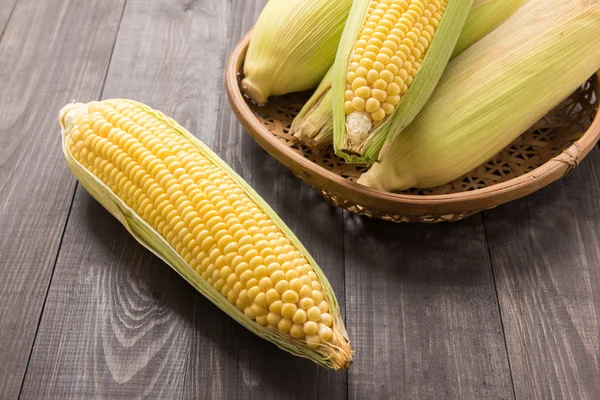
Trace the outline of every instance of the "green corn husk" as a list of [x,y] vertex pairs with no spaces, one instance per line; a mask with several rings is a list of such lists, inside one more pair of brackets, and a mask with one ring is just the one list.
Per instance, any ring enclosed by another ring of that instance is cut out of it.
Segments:
[[243,92],[259,105],[265,104],[269,96],[308,90],[317,86],[335,59],[335,53],[353,0],[270,0],[262,12],[254,28],[244,63],[244,78],[241,85]]
[[462,32],[453,51],[452,58],[457,56],[473,44],[477,42],[497,27],[523,5],[526,0],[474,0],[473,6],[470,12]]
[[305,342],[289,337],[261,325],[249,318],[238,309],[189,266],[171,245],[152,227],[147,223],[103,182],[74,158],[67,144],[73,122],[78,113],[86,112],[86,105],[81,103],[69,104],[62,109],[59,116],[59,122],[62,132],[62,149],[68,165],[75,177],[90,194],[121,223],[138,242],[172,268],[197,290],[223,311],[249,330],[264,339],[273,343],[282,349],[294,355],[306,358],[324,367],[339,370],[346,370],[352,363],[352,352],[336,298],[330,284],[322,271],[303,245],[273,210],[247,183],[210,149],[174,120],[143,104],[128,100],[118,100],[132,103],[142,107],[149,117],[159,119],[195,146],[203,156],[226,172],[246,193],[251,200],[273,220],[278,227],[310,263],[318,277],[334,320],[333,330],[335,335],[330,346],[321,346],[317,349],[310,348]]
[[[317,89],[298,114],[293,121],[290,132],[303,144],[316,151],[331,144],[333,140],[333,125],[331,85],[332,67],[328,72]],[[472,7],[451,58],[452,59],[497,27],[520,7],[525,0],[475,0]]]
[[487,161],[510,143],[585,82],[600,66],[600,2],[580,0],[529,1],[506,22],[451,62],[429,102],[417,118],[393,143],[386,159],[375,165],[357,181],[369,187],[386,191],[400,191],[411,187],[422,188],[434,187],[448,183]]
[[352,163],[370,164],[384,157],[389,144],[414,118],[424,105],[436,86],[448,62],[469,13],[473,0],[448,0],[445,11],[434,36],[424,56],[423,62],[407,92],[391,114],[380,123],[373,124],[366,138],[356,138],[355,133],[348,133],[344,108],[344,93],[346,89],[346,79],[350,55],[368,9],[371,0],[355,0],[346,24],[338,50],[332,76],[332,99],[334,138],[334,148],[337,155]]
[[316,90],[308,101],[304,105],[300,112],[293,120],[290,130],[290,134],[294,135],[303,144],[315,150],[332,143],[333,137],[332,93],[331,90],[331,83],[333,68],[330,68]]

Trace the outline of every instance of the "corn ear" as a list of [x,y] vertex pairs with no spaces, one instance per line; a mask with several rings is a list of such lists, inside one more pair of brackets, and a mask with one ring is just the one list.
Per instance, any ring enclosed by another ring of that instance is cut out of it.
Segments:
[[334,148],[337,154],[349,162],[369,164],[383,157],[387,148],[387,144],[407,126],[421,109],[433,91],[450,57],[472,4],[472,0],[433,0],[429,2],[418,0],[381,0],[355,0],[342,35],[335,62],[332,81],[332,102],[334,129]]
[[333,62],[346,19],[353,0],[270,0],[262,11],[254,28],[244,63],[244,78],[241,85],[243,92],[259,105],[265,104],[269,96],[307,90],[317,86]]
[[448,183],[487,161],[505,147],[585,82],[600,66],[600,2],[580,0],[529,1],[507,21],[451,62],[429,102],[412,124],[392,144],[388,157],[375,165],[358,180],[361,184],[384,191],[398,191],[413,187],[420,188],[434,187]]
[[[293,121],[290,132],[303,144],[316,151],[321,148],[331,144],[333,140],[333,125],[331,85],[332,68],[330,69],[317,89]],[[493,30],[520,7],[525,0],[475,0],[469,13],[465,24],[452,55],[452,59]]]
[[300,140],[303,144],[315,150],[331,143],[333,136],[332,96],[331,87],[331,81],[333,69],[331,67],[312,96],[305,104],[293,121],[290,129],[290,133]]
[[475,0],[452,55],[453,58],[460,54],[472,44],[478,41],[498,26],[524,4],[525,0]]
[[346,370],[352,362],[352,353],[336,299],[329,283],[321,270],[292,232],[252,188],[213,152],[173,120],[145,105],[128,100],[113,99],[99,102],[69,104],[62,109],[58,120],[62,130],[62,148],[69,167],[85,189],[105,207],[145,247],[170,266],[202,294],[246,328],[288,352],[311,360],[325,367]]

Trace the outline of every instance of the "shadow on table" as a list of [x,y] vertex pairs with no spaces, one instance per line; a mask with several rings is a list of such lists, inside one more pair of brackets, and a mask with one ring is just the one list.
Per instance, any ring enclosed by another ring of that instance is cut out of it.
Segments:
[[[346,268],[380,271],[390,279],[408,281],[418,281],[434,286],[469,286],[481,284],[482,271],[491,269],[490,250],[494,259],[510,260],[520,267],[514,272],[528,274],[536,261],[543,261],[539,258],[527,260],[526,256],[543,248],[547,254],[553,254],[552,248],[557,246],[557,230],[562,230],[560,237],[577,236],[580,228],[576,221],[597,221],[597,205],[589,203],[597,198],[597,188],[584,182],[592,180],[592,161],[563,179],[524,198],[519,199],[455,223],[423,224],[396,224],[345,214],[346,238]],[[545,259],[551,268],[554,264],[552,259]]]
[[525,235],[532,230],[554,234],[559,230],[565,230],[575,219],[590,220],[597,218],[597,204],[589,204],[590,200],[595,202],[598,196],[598,191],[596,183],[584,183],[592,179],[589,175],[593,173],[591,162],[583,165],[564,178],[530,195],[484,213],[487,231],[494,233],[493,240],[503,242]]
[[486,238],[480,215],[476,215],[468,219],[454,223],[426,224],[398,224],[345,214],[346,237],[345,244],[347,273],[359,276],[371,273],[395,281],[401,281],[407,284],[411,282],[430,285],[432,289],[436,286],[472,286],[484,284],[482,272],[489,271],[489,256],[487,250]]

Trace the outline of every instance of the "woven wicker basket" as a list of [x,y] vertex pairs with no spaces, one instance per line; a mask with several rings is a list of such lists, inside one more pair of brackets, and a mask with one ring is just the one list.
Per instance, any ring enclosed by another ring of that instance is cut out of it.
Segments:
[[288,132],[292,121],[311,93],[301,93],[271,98],[268,106],[258,107],[241,94],[240,90],[241,72],[250,34],[246,34],[231,54],[227,67],[226,80],[228,96],[234,112],[248,133],[261,147],[287,167],[298,177],[309,184],[333,205],[342,207],[353,213],[395,222],[428,222],[457,221],[476,213],[525,196],[559,179],[575,167],[589,153],[600,137],[600,118],[596,102],[600,72],[560,105],[488,162],[449,184],[426,190],[413,189],[399,193],[390,193],[374,190],[354,182],[368,168],[361,166],[347,164],[329,148],[316,154],[301,145]]

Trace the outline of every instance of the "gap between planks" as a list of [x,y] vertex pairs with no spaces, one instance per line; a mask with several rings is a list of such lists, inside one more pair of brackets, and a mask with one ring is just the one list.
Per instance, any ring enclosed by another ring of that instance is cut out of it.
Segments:
[[[51,270],[50,278],[48,282],[44,299],[39,316],[36,329],[29,354],[28,359],[23,376],[19,393],[19,398],[21,398],[23,389],[27,375],[33,352],[37,339],[40,326],[46,305],[50,288],[52,284],[56,267],[61,250],[68,223],[73,209],[73,205],[79,184],[80,183],[76,181],[72,192],[68,210],[62,229],[61,236],[56,252]],[[100,100],[102,98],[112,59],[122,21],[127,0],[123,0],[123,5],[122,7],[118,25],[114,38],[111,51],[108,62],[103,81],[99,98]],[[15,8],[17,3],[20,0],[16,0],[9,15],[9,21]],[[0,34],[0,41],[2,40],[4,29]],[[5,28],[8,24],[8,20]]]

